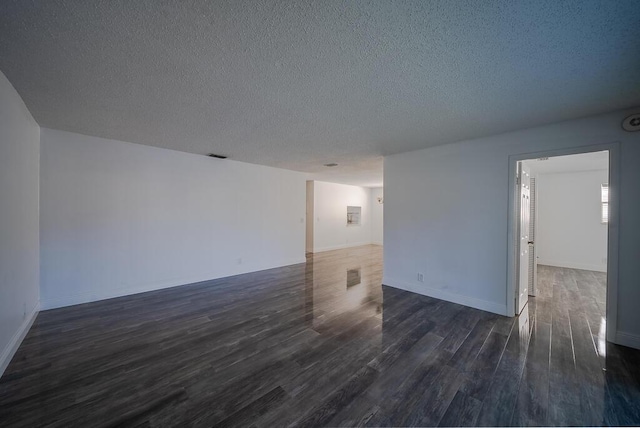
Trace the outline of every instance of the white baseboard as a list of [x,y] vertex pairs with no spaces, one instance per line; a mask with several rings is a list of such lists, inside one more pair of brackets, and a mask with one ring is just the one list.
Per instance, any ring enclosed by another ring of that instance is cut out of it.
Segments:
[[467,306],[501,315],[508,316],[506,304],[500,304],[480,299],[473,297],[456,294],[448,291],[432,287],[425,284],[416,284],[391,278],[385,277],[382,284],[389,286],[427,296]]
[[340,244],[338,245],[328,246],[317,248],[314,249],[313,253],[317,253],[321,252],[330,251],[341,249],[356,247],[375,244],[378,245],[382,245],[382,243],[370,242],[357,242],[359,243]]
[[44,298],[40,301],[42,310],[47,310],[110,299],[147,292],[202,282],[248,273],[255,272],[307,262],[304,256],[300,258],[295,258],[283,261],[274,265],[257,265],[224,273],[217,275],[213,274],[202,277],[183,278],[175,280],[145,284],[123,288],[97,291],[93,289],[83,293],[78,293],[71,295],[61,296],[49,299]]
[[40,309],[40,305],[36,304],[30,313],[11,339],[0,356],[0,377],[1,377],[30,329],[38,314]]
[[174,281],[159,282],[131,287],[117,289],[103,290],[98,291],[94,290],[78,293],[72,295],[58,296],[54,298],[44,298],[41,302],[42,310],[47,310],[110,299],[115,298],[174,287],[203,281],[216,278],[194,278]]
[[614,343],[625,346],[637,349],[640,349],[640,336],[633,334],[625,332],[617,331],[615,335],[615,339]]
[[537,265],[543,265],[557,267],[576,269],[583,270],[602,272],[606,272],[606,265],[601,265],[580,263],[568,262],[556,261],[546,260],[539,257]]

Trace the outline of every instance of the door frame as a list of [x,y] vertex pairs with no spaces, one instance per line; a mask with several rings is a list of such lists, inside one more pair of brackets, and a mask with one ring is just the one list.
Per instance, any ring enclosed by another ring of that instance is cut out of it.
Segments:
[[305,215],[305,254],[314,252],[314,248],[315,208],[315,200],[314,191],[315,184],[313,180],[307,180],[306,183],[305,203],[306,208]]
[[507,268],[507,296],[506,307],[508,316],[515,316],[516,310],[517,277],[519,273],[517,267],[518,244],[516,240],[517,236],[517,209],[516,204],[519,200],[517,193],[519,189],[516,184],[517,168],[517,162],[531,159],[605,151],[609,151],[609,220],[607,225],[608,237],[607,249],[606,336],[608,341],[615,342],[617,329],[618,285],[619,235],[619,213],[620,157],[620,142],[615,142],[589,145],[560,149],[509,155],[508,168],[508,205]]
[[[523,267],[521,250],[523,241],[522,219],[524,211],[522,206],[523,192],[523,185],[526,190],[525,181],[525,176],[531,177],[530,172],[525,171],[525,165],[521,160],[516,163],[516,186],[517,188],[515,197],[517,198],[515,205],[516,212],[515,233],[517,243],[516,246],[517,257],[515,258],[516,268],[516,280],[515,303],[514,312],[519,315],[527,304],[529,296],[528,281],[529,273],[527,270],[527,291],[525,296],[526,302],[522,306],[519,297],[523,288],[522,279],[522,271]],[[530,204],[531,198],[529,182],[529,213],[525,214],[530,215]],[[526,268],[529,269],[529,256],[527,256]],[[524,232],[528,235],[530,228],[530,223],[529,229]],[[533,240],[533,237],[527,240],[527,246],[529,241]]]

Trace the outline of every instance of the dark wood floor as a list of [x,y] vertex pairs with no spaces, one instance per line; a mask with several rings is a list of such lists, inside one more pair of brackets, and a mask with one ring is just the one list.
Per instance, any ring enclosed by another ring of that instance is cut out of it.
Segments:
[[507,318],[380,285],[382,247],[368,246],[313,255],[303,264],[41,313],[0,382],[0,426],[287,426],[301,426],[610,425],[640,424],[640,351],[603,343],[604,276],[593,272],[540,267],[541,292],[519,318]]

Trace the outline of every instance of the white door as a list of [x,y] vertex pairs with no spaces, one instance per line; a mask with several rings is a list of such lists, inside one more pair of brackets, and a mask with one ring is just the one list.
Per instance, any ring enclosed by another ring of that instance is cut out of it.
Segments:
[[518,245],[519,255],[518,259],[519,269],[516,303],[517,314],[520,314],[525,306],[528,300],[529,266],[529,236],[530,230],[529,226],[530,220],[530,177],[529,170],[520,161],[518,164],[518,186],[519,200],[517,218],[521,219],[518,223],[518,236],[519,240]]
[[529,220],[530,224],[529,229],[529,271],[528,292],[529,296],[537,296],[537,255],[535,243],[536,239],[537,209],[536,205],[537,203],[537,194],[536,181],[535,177],[530,177],[530,216]]

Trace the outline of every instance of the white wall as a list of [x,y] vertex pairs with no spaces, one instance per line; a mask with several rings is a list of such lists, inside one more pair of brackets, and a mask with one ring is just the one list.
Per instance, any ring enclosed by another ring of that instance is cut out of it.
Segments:
[[29,328],[39,308],[39,228],[38,224],[39,172],[39,139],[40,129],[18,94],[4,75],[0,72],[0,376],[3,373]]
[[305,176],[301,173],[191,154],[42,128],[41,145],[41,301],[45,309],[135,293],[301,262],[305,262]]
[[607,272],[607,225],[601,222],[601,185],[608,182],[608,170],[540,174],[536,176],[538,219],[536,234],[536,248],[539,264]]
[[[627,343],[640,345],[640,289],[637,285],[640,277],[640,224],[637,220],[640,215],[640,133],[623,132],[620,125],[628,111],[582,119],[425,149],[386,157],[384,166],[385,212],[384,283],[393,286],[499,313],[507,313],[507,245],[509,201],[509,156],[580,146],[619,142],[621,162],[620,187],[611,191],[620,195],[618,305],[617,330]],[[416,281],[418,271],[424,273],[424,283]]]
[[[314,205],[314,215],[315,219],[313,235],[314,252],[318,252],[368,244],[372,243],[371,234],[371,189],[362,187],[325,182],[313,181]],[[347,211],[347,206],[360,206],[362,210],[361,225],[346,225]]]
[[384,205],[379,203],[377,200],[378,196],[383,198],[383,188],[382,187],[378,188],[371,188],[371,231],[372,235],[371,237],[372,243],[376,244],[383,245],[383,233]]

